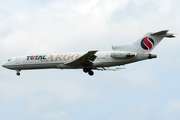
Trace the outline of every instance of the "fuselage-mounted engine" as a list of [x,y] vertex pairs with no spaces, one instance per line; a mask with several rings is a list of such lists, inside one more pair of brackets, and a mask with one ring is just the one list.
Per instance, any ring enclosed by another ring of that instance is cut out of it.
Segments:
[[115,51],[111,53],[111,57],[114,58],[119,59],[132,58],[136,56],[136,53],[124,52],[116,51],[115,53]]

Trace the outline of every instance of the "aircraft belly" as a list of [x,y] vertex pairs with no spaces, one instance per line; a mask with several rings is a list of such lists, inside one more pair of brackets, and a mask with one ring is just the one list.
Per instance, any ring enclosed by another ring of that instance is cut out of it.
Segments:
[[29,64],[22,64],[20,65],[13,65],[9,66],[9,69],[19,70],[32,69],[39,69],[43,68],[41,69],[46,68],[50,68],[53,66],[51,65],[42,65],[44,64],[40,65],[34,64],[35,65]]
[[67,69],[82,68],[84,67],[80,66],[81,67],[72,66],[64,65],[64,63],[48,63],[44,64],[28,64],[14,65],[9,66],[9,69],[17,70],[21,70],[34,69],[47,69],[52,68]]

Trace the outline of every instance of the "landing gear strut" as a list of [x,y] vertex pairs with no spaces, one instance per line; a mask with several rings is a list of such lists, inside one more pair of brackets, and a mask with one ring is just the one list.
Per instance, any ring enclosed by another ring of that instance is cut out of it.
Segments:
[[95,75],[94,74],[94,72],[92,70],[85,67],[84,69],[83,67],[83,71],[86,73],[87,73],[91,76]]

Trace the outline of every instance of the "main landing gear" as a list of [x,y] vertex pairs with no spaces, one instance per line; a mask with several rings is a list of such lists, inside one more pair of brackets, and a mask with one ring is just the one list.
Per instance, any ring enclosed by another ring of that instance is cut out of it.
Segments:
[[95,75],[94,74],[94,72],[92,70],[85,67],[84,69],[83,67],[83,71],[86,73],[87,73],[91,76]]
[[15,70],[17,71],[16,75],[19,76],[20,76],[20,71],[22,70]]

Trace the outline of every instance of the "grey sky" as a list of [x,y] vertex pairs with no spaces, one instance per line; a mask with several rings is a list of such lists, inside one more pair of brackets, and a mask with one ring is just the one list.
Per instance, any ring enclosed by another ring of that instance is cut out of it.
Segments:
[[[176,120],[180,120],[180,98],[179,94],[180,90],[179,74],[180,68],[179,48],[180,43],[178,34],[177,37],[172,39],[165,38],[152,52],[158,55],[158,59],[148,60],[124,66],[127,68],[114,72],[106,72],[95,71],[95,75],[91,77],[79,70],[34,70],[22,71],[20,77],[15,76],[15,71],[8,70],[1,67],[0,70],[0,119],[3,120],[86,120],[98,119],[109,120],[117,120],[121,119],[126,120],[132,119],[137,120],[158,120],[160,119],[167,120],[171,119]],[[173,33],[180,33],[180,10],[179,6],[180,2],[177,0],[146,0],[142,1],[138,0],[80,0],[59,1],[55,0],[51,1],[37,0],[26,1],[22,0],[17,1],[9,0],[0,0],[0,50],[1,57],[0,62],[1,64],[11,57],[30,54],[43,53],[48,53],[83,52],[91,50],[110,51],[112,45],[126,44],[130,44],[137,40],[147,32],[155,32],[161,30],[168,29]]]

